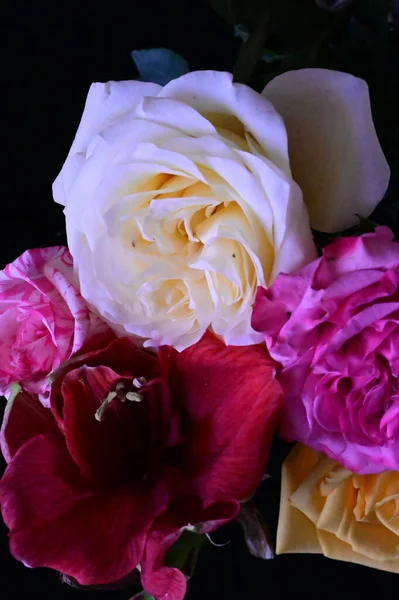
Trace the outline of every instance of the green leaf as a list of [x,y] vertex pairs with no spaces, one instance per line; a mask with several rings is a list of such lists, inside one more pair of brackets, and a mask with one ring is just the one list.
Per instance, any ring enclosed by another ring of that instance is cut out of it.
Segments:
[[4,423],[6,419],[6,418],[11,410],[14,401],[19,394],[19,393],[23,391],[23,390],[20,384],[16,382],[11,385],[9,394],[8,395],[7,402],[4,410],[3,421]]
[[254,31],[247,41],[242,44],[233,72],[234,80],[239,83],[248,83],[250,80],[254,72],[258,62],[263,56],[268,23],[269,21],[266,13],[263,13]]
[[165,85],[171,81],[189,72],[190,71],[188,62],[178,54],[169,49],[161,48],[153,48],[151,49],[133,50],[131,55],[135,63],[140,75],[140,79],[144,81]]
[[197,560],[199,552],[206,540],[205,536],[186,529],[177,541],[168,551],[165,558],[165,564],[176,568],[180,570],[188,577],[192,577]]
[[22,389],[21,385],[17,382],[16,382],[12,384],[10,388],[10,394],[8,400],[11,404],[16,397],[22,390]]

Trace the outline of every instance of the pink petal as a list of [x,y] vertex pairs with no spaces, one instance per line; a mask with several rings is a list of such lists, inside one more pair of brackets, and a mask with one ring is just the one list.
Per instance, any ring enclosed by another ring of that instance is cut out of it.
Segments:
[[67,247],[61,246],[41,248],[26,251],[0,273],[0,330],[3,341],[0,350],[0,361],[4,366],[0,378],[0,391],[6,392],[11,382],[18,381],[22,383],[25,389],[33,393],[39,393],[42,401],[47,404],[49,394],[48,375],[93,337],[99,342],[98,336],[109,334],[109,327],[92,313],[79,292],[73,270],[72,258]]
[[179,538],[182,532],[181,530],[175,531],[161,531],[154,531],[148,536],[145,551],[141,565],[142,569],[141,578],[144,589],[158,600],[183,600],[186,592],[186,581],[185,577],[181,571],[173,567],[168,567],[163,562],[167,551]]
[[317,280],[321,285],[333,282],[339,276],[345,273],[355,273],[360,270],[376,270],[395,268],[399,265],[399,244],[395,242],[393,232],[387,226],[380,226],[372,233],[364,234],[357,237],[342,237],[335,240],[323,249],[323,260],[318,261],[324,266],[322,273],[316,271],[315,275]]

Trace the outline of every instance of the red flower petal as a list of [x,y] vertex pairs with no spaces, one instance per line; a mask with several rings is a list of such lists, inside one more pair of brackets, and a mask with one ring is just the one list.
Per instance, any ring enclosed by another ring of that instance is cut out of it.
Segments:
[[73,508],[83,498],[91,497],[92,491],[88,488],[82,486],[77,468],[71,459],[64,445],[62,438],[52,435],[37,435],[29,440],[19,449],[6,469],[0,484],[0,495],[1,505],[4,521],[11,531],[28,529],[34,524],[47,519],[52,521],[65,512]]
[[81,475],[94,485],[107,486],[118,483],[121,477],[121,471],[132,453],[131,449],[125,458],[126,444],[125,420],[119,418],[118,410],[125,410],[125,418],[129,417],[128,410],[129,406],[124,406],[117,398],[107,407],[102,420],[98,421],[95,416],[96,412],[107,396],[110,391],[115,389],[117,382],[121,381],[120,376],[107,367],[89,367],[85,366],[74,370],[67,374],[62,384],[61,391],[63,399],[63,425],[66,443],[71,456],[79,467]]
[[213,336],[208,334],[199,342],[181,353],[170,351],[172,364],[170,375],[171,396],[177,395],[186,405],[192,429],[190,435],[190,450],[187,457],[187,465],[194,470],[197,492],[206,506],[214,502],[233,499],[242,500],[252,495],[260,481],[265,469],[275,425],[276,416],[281,400],[281,387],[274,378],[274,369],[267,351],[263,346],[227,347]]
[[163,562],[167,551],[179,538],[182,532],[180,531],[173,531],[155,530],[148,536],[143,557],[141,564],[142,571],[141,578],[144,589],[158,600],[183,600],[186,592],[186,579],[182,572],[176,568],[166,566]]
[[2,454],[7,462],[10,462],[13,456],[26,441],[35,436],[44,433],[59,433],[57,426],[49,409],[44,408],[36,397],[22,390],[12,395],[7,403],[1,428],[0,435],[0,442]]
[[119,488],[108,493],[96,494],[79,486],[76,467],[65,449],[50,437],[38,436],[25,444],[18,452],[8,467],[0,485],[0,498],[4,519],[10,530],[10,548],[15,557],[33,567],[46,566],[68,574],[83,585],[106,584],[121,578],[134,569],[141,559],[146,539],[147,531],[156,517],[164,511],[167,499],[161,488],[133,487]]

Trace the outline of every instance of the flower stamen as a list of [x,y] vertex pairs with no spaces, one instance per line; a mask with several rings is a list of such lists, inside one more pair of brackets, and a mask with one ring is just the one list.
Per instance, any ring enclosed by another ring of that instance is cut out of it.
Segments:
[[100,422],[102,421],[107,407],[118,394],[114,391],[111,391],[107,396],[98,409],[96,410],[95,415],[96,420]]
[[144,399],[143,398],[141,395],[134,392],[127,392],[125,396],[125,399],[135,402],[140,402]]
[[[103,420],[105,412],[110,403],[116,398],[119,398],[123,403],[127,400],[133,402],[141,402],[143,399],[142,395],[133,391],[125,392],[125,383],[119,382],[115,387],[115,391],[111,391],[107,396],[95,413],[95,417],[97,421],[101,422]],[[139,378],[139,379],[132,381],[136,388],[142,387],[147,381],[143,378]]]

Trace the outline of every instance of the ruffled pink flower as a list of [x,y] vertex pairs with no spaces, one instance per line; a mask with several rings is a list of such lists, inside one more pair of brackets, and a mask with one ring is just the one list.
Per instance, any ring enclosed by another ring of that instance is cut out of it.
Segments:
[[24,253],[0,273],[0,394],[7,394],[12,383],[17,382],[27,391],[38,394],[43,403],[47,403],[49,390],[48,377],[50,373],[77,351],[92,337],[108,333],[109,329],[99,317],[91,313],[74,284],[72,259],[67,247],[57,246],[48,248],[29,250]]
[[375,233],[338,239],[324,249],[323,257],[291,275],[280,274],[268,290],[259,289],[251,323],[255,329],[262,332],[272,357],[281,365],[279,379],[285,393],[284,407],[281,419],[281,434],[286,438],[299,441],[327,454],[353,471],[363,474],[399,468],[399,244],[393,240],[392,232],[387,227],[378,227]]

